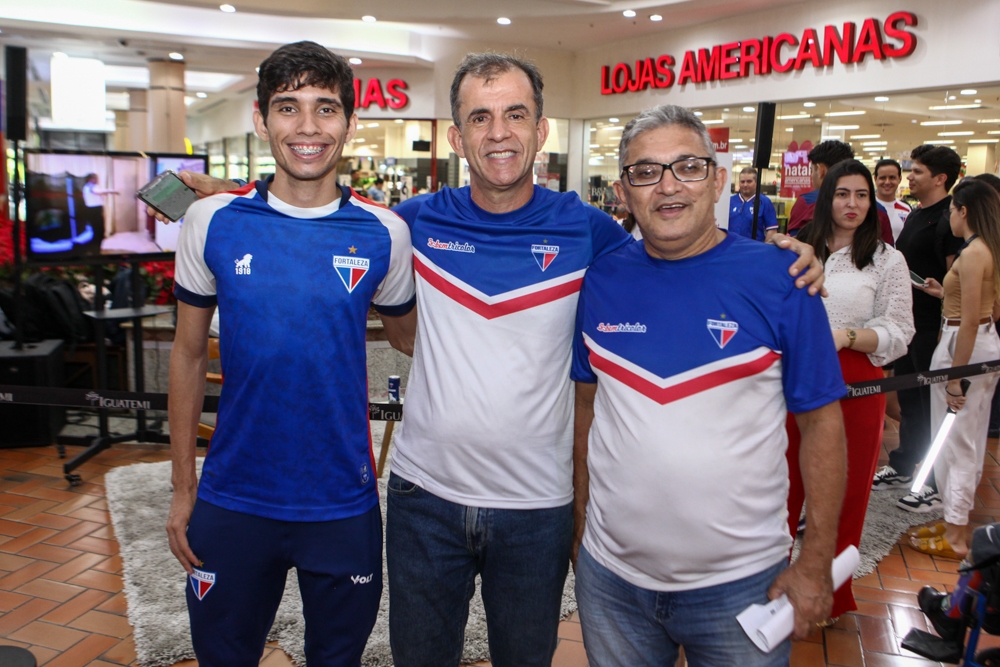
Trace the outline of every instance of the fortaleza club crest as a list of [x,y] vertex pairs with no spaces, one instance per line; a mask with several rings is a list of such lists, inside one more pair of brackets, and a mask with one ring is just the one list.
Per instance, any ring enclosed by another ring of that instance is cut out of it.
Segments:
[[532,244],[531,250],[535,260],[539,267],[544,272],[559,253],[559,246],[553,245]]
[[370,266],[370,259],[353,256],[340,256],[334,255],[332,262],[335,269],[349,293],[358,285],[368,271]]
[[204,597],[216,583],[216,574],[193,568],[193,573],[189,576],[195,596],[201,601]]
[[725,347],[738,331],[739,327],[738,322],[707,319],[707,328],[715,341],[721,349]]

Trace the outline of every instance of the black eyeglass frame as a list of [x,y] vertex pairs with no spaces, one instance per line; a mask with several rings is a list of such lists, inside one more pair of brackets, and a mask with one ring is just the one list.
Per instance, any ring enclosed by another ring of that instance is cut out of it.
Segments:
[[[707,163],[706,167],[717,164],[716,160],[709,157],[691,156],[676,160],[668,164],[660,163],[644,162],[636,163],[623,167],[621,174],[629,183],[633,187],[645,187],[655,185],[662,181],[663,176],[668,169],[677,181],[682,182],[699,182],[707,179],[710,172],[707,168],[704,177],[697,179],[682,179],[674,172],[673,165],[691,160],[703,160]],[[652,183],[638,184],[633,183],[629,169],[642,165],[656,165],[662,167],[663,169],[658,180]]]

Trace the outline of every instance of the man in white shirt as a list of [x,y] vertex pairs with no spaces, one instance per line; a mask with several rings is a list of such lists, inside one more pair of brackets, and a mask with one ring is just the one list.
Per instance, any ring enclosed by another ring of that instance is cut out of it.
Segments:
[[889,218],[892,229],[893,241],[897,240],[903,227],[905,220],[912,208],[906,203],[896,197],[901,178],[901,165],[894,159],[882,159],[876,164],[875,171],[876,199],[881,203]]

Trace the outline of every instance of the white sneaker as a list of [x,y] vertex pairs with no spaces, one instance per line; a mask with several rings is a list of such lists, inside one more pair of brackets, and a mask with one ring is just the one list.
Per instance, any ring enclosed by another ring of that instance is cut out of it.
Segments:
[[885,465],[878,470],[874,477],[872,485],[872,490],[882,490],[909,486],[912,480],[912,476],[900,475],[891,465]]
[[937,491],[926,485],[922,487],[919,493],[911,493],[899,499],[895,505],[901,509],[916,513],[925,513],[929,512],[934,508],[941,505],[942,501]]

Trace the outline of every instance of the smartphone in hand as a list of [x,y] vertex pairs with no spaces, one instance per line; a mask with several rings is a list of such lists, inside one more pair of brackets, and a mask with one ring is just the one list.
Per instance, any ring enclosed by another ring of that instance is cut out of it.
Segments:
[[182,218],[191,204],[198,200],[197,194],[185,184],[175,172],[167,170],[157,176],[151,181],[138,190],[137,194],[138,198],[152,208],[172,221],[176,221]]
[[916,286],[921,287],[927,287],[927,281],[911,270],[910,273],[911,282]]

